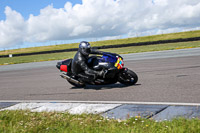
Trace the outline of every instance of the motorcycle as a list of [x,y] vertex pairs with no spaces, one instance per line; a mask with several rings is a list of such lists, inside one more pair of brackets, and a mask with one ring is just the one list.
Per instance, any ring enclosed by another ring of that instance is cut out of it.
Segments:
[[127,86],[136,84],[138,80],[138,77],[136,73],[129,69],[125,67],[124,66],[123,58],[120,56],[115,54],[109,53],[105,53],[101,56],[90,56],[87,61],[88,68],[98,71],[104,70],[105,73],[103,77],[97,77],[94,81],[88,82],[84,82],[77,76],[72,73],[71,68],[72,60],[74,59],[68,59],[57,63],[56,67],[62,72],[65,72],[59,76],[65,79],[71,84],[76,87],[80,88],[85,87],[86,84],[96,85],[100,85],[113,84],[119,82],[122,84],[127,85]]

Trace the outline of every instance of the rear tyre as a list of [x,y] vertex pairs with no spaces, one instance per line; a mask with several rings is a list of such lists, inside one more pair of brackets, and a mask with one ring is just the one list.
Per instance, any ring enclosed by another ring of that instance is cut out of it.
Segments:
[[126,85],[133,85],[137,83],[138,79],[138,77],[136,73],[131,70],[128,70],[124,71],[119,74],[118,81],[123,84]]

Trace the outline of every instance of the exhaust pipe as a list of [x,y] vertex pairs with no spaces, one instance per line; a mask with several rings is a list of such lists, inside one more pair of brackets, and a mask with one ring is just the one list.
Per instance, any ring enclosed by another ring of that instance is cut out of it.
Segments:
[[73,83],[80,85],[84,85],[84,83],[82,83],[79,81],[68,76],[68,75],[63,74],[59,76],[61,76],[61,77]]

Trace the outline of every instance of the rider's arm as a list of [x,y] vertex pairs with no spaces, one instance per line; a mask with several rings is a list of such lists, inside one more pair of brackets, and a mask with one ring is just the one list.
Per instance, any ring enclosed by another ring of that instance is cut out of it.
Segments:
[[90,55],[91,54],[101,54],[99,55],[107,54],[118,55],[118,54],[107,52],[100,51],[95,49],[91,49]]
[[94,54],[98,54],[102,55],[105,54],[110,55],[108,54],[112,55],[117,56],[122,58],[119,54],[107,52],[100,51],[95,49],[91,49],[91,52],[89,53]]
[[94,49],[91,48],[91,50],[90,54],[98,54],[103,55],[105,52]]

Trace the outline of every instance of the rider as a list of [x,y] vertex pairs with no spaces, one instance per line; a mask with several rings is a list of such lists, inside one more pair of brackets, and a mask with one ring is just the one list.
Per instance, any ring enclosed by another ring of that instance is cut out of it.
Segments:
[[99,54],[103,55],[104,52],[95,50],[91,48],[90,43],[85,41],[81,41],[83,42],[80,42],[78,51],[77,52],[72,62],[72,73],[81,78],[82,81],[91,82],[89,81],[94,81],[94,80],[97,76],[102,77],[104,76],[105,72],[103,70],[99,71],[97,71],[93,70],[88,67],[87,63],[86,63],[89,56],[89,54]]

